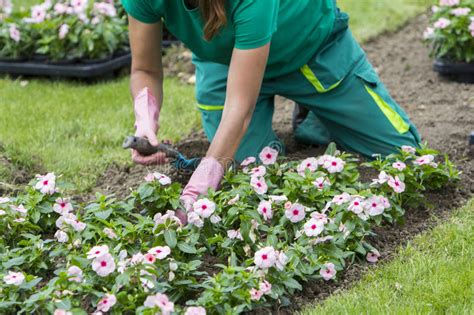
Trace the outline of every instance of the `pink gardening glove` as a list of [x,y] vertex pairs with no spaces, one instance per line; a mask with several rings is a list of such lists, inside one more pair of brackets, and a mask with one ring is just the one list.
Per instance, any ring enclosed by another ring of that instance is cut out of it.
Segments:
[[[221,164],[213,157],[206,157],[208,158],[203,158],[199,165],[193,174],[187,185],[184,189],[180,199],[187,212],[192,211],[193,202],[194,203],[200,195],[207,195],[208,189],[211,188],[215,190],[217,189],[224,174],[224,170]],[[183,221],[183,217],[181,213],[180,216],[181,221],[185,224],[187,220]],[[184,214],[184,219],[187,219],[185,215]]]
[[[159,123],[158,125],[160,109],[155,97],[149,88],[146,87],[139,92],[134,101],[135,121],[135,127],[136,129],[135,136],[147,138],[150,143],[155,146],[159,144],[156,134],[159,128]],[[141,156],[136,150],[132,150],[132,160],[136,163],[146,165],[166,164],[166,155],[162,151],[148,156]]]

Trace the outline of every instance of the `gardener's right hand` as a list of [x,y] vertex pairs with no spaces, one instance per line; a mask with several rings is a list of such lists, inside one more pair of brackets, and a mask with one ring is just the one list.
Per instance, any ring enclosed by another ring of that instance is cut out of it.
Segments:
[[[135,136],[147,138],[151,145],[156,146],[159,144],[156,134],[159,128],[159,119],[160,109],[156,99],[149,88],[144,88],[139,92],[134,101],[135,121],[135,127],[136,129]],[[135,150],[132,150],[132,160],[136,163],[144,165],[158,165],[168,163],[166,156],[162,151],[145,157]]]

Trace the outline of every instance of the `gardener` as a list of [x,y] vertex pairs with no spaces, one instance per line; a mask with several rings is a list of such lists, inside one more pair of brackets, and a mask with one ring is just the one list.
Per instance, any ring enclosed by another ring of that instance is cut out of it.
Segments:
[[[418,146],[420,138],[416,129],[402,109],[390,96],[348,28],[348,15],[339,11],[333,0],[121,0],[129,15],[132,58],[131,90],[135,99],[136,135],[147,137],[152,144],[157,144],[158,119],[163,99],[163,74],[161,56],[162,23],[194,53],[193,61],[196,66],[196,94],[205,132],[211,143],[206,156],[191,178],[181,198],[188,207],[201,194],[206,194],[209,188],[216,189],[228,164],[233,159],[240,161],[249,156],[256,156],[264,146],[283,148],[271,127],[275,95],[281,95],[296,102],[303,119],[297,119],[294,132],[298,141],[314,144],[326,144],[333,140],[343,149],[358,152],[366,156],[376,153],[387,155],[403,145]],[[132,151],[133,161],[145,165],[166,163],[162,153],[146,157]]]

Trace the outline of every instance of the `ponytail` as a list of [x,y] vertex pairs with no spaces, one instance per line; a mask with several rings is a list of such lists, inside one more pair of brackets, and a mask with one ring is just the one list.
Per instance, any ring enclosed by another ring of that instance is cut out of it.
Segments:
[[199,5],[204,22],[204,36],[205,40],[210,41],[220,30],[223,27],[227,24],[226,5],[226,0],[199,0]]

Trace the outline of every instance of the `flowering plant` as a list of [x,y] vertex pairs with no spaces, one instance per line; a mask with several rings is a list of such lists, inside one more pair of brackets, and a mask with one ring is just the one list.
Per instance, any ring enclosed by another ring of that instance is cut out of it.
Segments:
[[83,206],[63,196],[59,179],[52,173],[36,177],[24,193],[17,196],[0,198],[0,230],[6,231],[0,240],[0,312],[74,314],[96,313],[179,314],[234,314],[270,305],[277,300],[283,304],[288,303],[288,295],[301,288],[304,281],[332,281],[352,260],[363,259],[374,264],[382,254],[367,241],[374,226],[401,220],[406,206],[422,202],[424,190],[440,188],[456,180],[459,174],[448,159],[441,160],[433,150],[405,147],[398,153],[363,164],[368,168],[377,170],[379,174],[371,183],[359,182],[358,162],[352,155],[338,152],[332,144],[323,156],[288,162],[277,158],[278,151],[266,147],[260,155],[261,166],[254,157],[245,160],[240,170],[227,172],[220,191],[212,192],[196,201],[188,215],[188,225],[183,226],[174,211],[180,209],[179,200],[181,186],[165,175],[156,172],[148,175],[136,191],[123,200],[97,194],[96,199]]
[[423,36],[426,41],[431,44],[431,54],[437,58],[445,58],[452,61],[463,62],[472,62],[474,59],[474,0],[440,0],[439,6],[432,6],[433,15],[431,19],[432,25],[425,30]]
[[0,58],[31,58],[35,55],[39,55],[49,60],[55,61],[59,60],[90,59],[106,58],[119,50],[128,49],[127,22],[122,10],[112,1],[97,2],[86,0],[47,0],[41,4],[32,6],[30,12],[14,12],[10,4],[0,12]]

